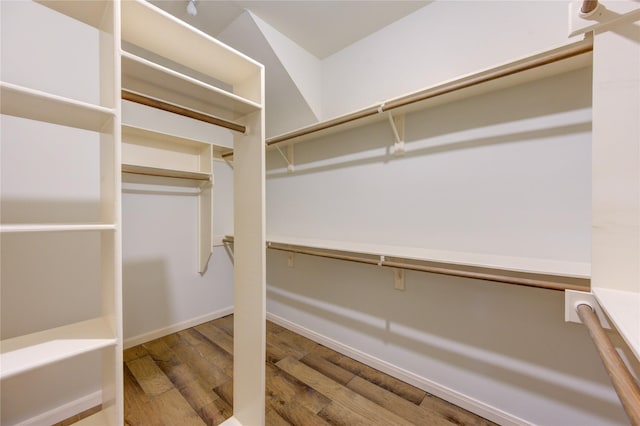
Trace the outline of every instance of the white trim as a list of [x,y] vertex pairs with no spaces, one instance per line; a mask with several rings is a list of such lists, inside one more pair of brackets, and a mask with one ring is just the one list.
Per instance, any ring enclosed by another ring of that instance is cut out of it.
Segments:
[[325,336],[271,313],[267,312],[266,319],[283,327],[363,363],[369,366],[419,388],[427,392],[494,422],[506,426],[529,426],[531,423],[497,408],[486,404],[473,398],[441,385],[428,379],[401,368],[388,362],[372,356],[348,345]]
[[242,426],[242,424],[236,417],[232,416],[219,425],[222,426]]
[[189,320],[174,324],[136,336],[130,337],[124,340],[123,347],[127,349],[140,344],[145,343],[158,338],[187,329],[206,322],[210,321],[232,314],[234,310],[232,306],[210,313]]
[[92,393],[43,413],[22,422],[15,424],[15,426],[40,426],[46,424],[55,424],[96,406],[102,404],[102,391],[97,391]]

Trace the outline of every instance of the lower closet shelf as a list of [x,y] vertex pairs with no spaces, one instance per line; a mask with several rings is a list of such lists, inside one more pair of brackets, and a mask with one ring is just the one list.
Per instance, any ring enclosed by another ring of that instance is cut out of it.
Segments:
[[[560,290],[590,291],[590,263],[566,261],[550,259],[516,257],[479,253],[474,253],[438,250],[415,247],[406,247],[342,241],[332,241],[280,236],[267,236],[267,248],[287,252],[335,259],[404,270],[410,270],[532,287]],[[222,242],[233,243],[233,236],[228,236]]]
[[5,379],[52,363],[111,346],[116,346],[117,340],[111,328],[105,318],[100,317],[22,336],[0,341],[0,378]]
[[479,253],[440,250],[416,247],[407,247],[354,242],[322,240],[272,235],[267,237],[267,241],[272,244],[289,245],[327,250],[338,251],[419,261],[501,270],[525,273],[586,279],[590,279],[590,263],[565,261],[549,259],[518,257]]

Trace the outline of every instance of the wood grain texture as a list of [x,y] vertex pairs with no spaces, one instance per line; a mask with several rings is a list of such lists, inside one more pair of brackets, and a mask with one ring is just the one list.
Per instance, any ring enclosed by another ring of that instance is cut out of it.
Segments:
[[[492,423],[410,385],[376,370],[272,323],[267,322],[266,405],[266,424],[270,426],[383,425],[466,425],[488,426]],[[233,414],[233,316],[227,316],[129,349],[124,352],[125,414],[125,426],[218,425]]]

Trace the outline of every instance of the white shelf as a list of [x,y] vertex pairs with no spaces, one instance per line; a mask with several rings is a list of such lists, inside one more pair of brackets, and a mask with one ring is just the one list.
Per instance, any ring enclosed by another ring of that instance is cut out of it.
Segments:
[[35,1],[60,13],[85,23],[96,28],[100,28],[104,19],[106,10],[110,2],[105,0],[80,1],[40,0],[35,0]]
[[122,51],[122,87],[140,93],[189,108],[213,114],[228,120],[233,120],[260,109],[260,105],[229,92],[221,89],[127,52]]
[[87,223],[85,224],[4,224],[0,225],[0,233],[17,233],[40,232],[65,232],[88,231],[112,231],[116,229],[116,224]]
[[590,279],[590,263],[560,261],[549,259],[516,257],[488,254],[428,249],[424,248],[381,245],[365,243],[311,239],[270,235],[266,237],[268,242],[337,251],[365,254],[377,256],[394,257],[412,260],[494,269],[535,274],[560,276],[564,277],[586,279]]
[[260,105],[262,104],[260,85],[255,82],[260,79],[262,66],[241,53],[227,46],[203,32],[194,28],[151,4],[140,0],[122,1],[122,40],[133,44],[196,71],[233,86],[236,94]]
[[640,292],[623,291],[597,287],[592,287],[592,292],[595,296],[598,302],[614,325],[631,349],[637,358],[640,360]]
[[4,379],[75,356],[94,351],[107,347],[116,345],[117,341],[107,320],[103,318],[89,320],[5,340],[0,342],[0,378]]
[[115,110],[55,95],[5,82],[0,82],[0,112],[4,114],[77,128],[101,132],[109,122],[114,118]]
[[122,172],[152,176],[165,177],[179,178],[195,180],[210,180],[211,174],[206,173],[183,171],[163,168],[159,168],[123,163],[122,166]]
[[122,125],[122,172],[202,180],[209,180],[212,175],[212,145],[207,142],[177,136],[134,126]]

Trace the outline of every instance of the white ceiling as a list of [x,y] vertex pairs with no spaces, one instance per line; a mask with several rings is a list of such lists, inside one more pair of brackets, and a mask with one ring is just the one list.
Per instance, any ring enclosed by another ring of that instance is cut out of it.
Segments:
[[191,16],[186,12],[187,0],[155,0],[155,4],[177,17],[216,37],[245,10],[249,10],[283,34],[320,59],[324,58],[413,12],[429,3],[428,0],[264,0],[196,0],[197,16]]

